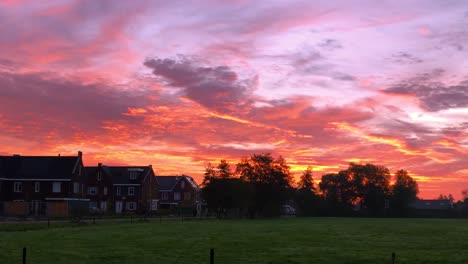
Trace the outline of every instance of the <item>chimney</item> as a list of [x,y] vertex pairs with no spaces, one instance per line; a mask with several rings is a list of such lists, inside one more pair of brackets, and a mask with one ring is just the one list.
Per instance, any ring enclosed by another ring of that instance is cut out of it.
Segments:
[[82,152],[80,151],[78,151],[78,157],[81,158],[82,158]]
[[102,163],[98,163],[98,167],[101,167],[102,165]]
[[20,154],[14,154],[13,157],[20,157]]

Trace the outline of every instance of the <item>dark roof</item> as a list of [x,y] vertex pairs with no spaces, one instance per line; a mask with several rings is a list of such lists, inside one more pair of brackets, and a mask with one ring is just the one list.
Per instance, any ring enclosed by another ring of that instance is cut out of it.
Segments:
[[452,202],[449,200],[417,200],[411,204],[411,207],[418,210],[447,210],[452,208]]
[[[104,166],[103,164],[102,168],[105,173],[111,177],[113,184],[137,184],[141,183],[146,175],[152,170],[152,166]],[[136,179],[130,179],[130,173],[136,173]]]
[[200,189],[198,185],[191,176],[183,175],[181,176],[156,176],[157,180],[159,184],[159,189],[162,190],[172,190],[181,178],[185,178],[189,184],[193,185],[192,186],[195,190],[199,190]]
[[0,156],[0,178],[15,179],[71,179],[73,176],[74,169],[80,157],[76,156],[22,156],[17,155],[13,156]]
[[172,189],[176,184],[179,180],[181,176],[156,176],[156,178],[159,184],[159,189],[162,190],[172,190]]
[[95,175],[97,171],[98,167],[85,167],[86,176],[88,177],[91,176]]

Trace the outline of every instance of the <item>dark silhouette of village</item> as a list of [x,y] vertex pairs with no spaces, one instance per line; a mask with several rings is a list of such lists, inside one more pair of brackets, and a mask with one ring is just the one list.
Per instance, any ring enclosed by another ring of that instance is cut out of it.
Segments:
[[73,217],[89,215],[168,215],[201,217],[238,218],[250,218],[284,216],[349,216],[372,217],[468,217],[468,191],[463,192],[464,201],[454,202],[452,195],[442,195],[436,200],[423,200],[418,198],[419,191],[417,182],[404,170],[398,170],[392,174],[388,168],[379,165],[350,163],[347,169],[322,175],[319,185],[315,183],[312,167],[308,167],[296,183],[285,159],[281,157],[276,158],[267,153],[248,156],[233,165],[222,159],[219,164],[206,166],[203,181],[200,187],[191,176],[183,175],[163,176],[155,175],[152,165],[142,166],[110,166],[100,163],[95,166],[84,166],[81,151],[75,156],[0,156],[0,217],[6,218],[17,217],[37,218],[44,217]]

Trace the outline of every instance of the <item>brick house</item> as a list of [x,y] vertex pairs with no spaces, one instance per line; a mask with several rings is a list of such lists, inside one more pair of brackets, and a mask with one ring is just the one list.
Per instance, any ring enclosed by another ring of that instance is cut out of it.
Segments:
[[155,176],[159,184],[159,204],[162,209],[170,209],[181,208],[190,211],[198,205],[200,201],[200,188],[193,178],[189,176],[183,175],[181,176]]
[[79,151],[77,156],[24,156],[17,155],[9,156],[0,156],[0,199],[1,203],[0,214],[11,216],[39,216],[43,215],[54,216],[70,216],[84,213],[83,208],[87,207],[88,200],[84,198],[84,188],[85,172],[82,160],[82,153]]
[[86,179],[85,184],[86,188],[85,192],[86,198],[90,199],[89,208],[91,212],[108,212],[112,208],[113,200],[113,185],[112,180],[110,175],[104,171],[101,163],[99,163],[97,167],[85,167],[86,173]]
[[87,177],[86,181],[87,187],[86,197],[90,199],[90,208],[92,211],[111,212],[119,214],[126,212],[145,213],[157,210],[157,206],[158,185],[151,165],[147,166],[107,166],[100,164],[96,167],[86,167]]

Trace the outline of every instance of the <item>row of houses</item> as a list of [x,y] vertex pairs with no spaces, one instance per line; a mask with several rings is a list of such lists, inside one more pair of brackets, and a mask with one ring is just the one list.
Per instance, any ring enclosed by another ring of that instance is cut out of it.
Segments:
[[156,176],[152,166],[107,166],[100,163],[96,166],[84,167],[81,151],[77,156],[0,156],[0,216],[67,216],[82,215],[90,213],[133,213],[146,214],[163,210],[177,209],[196,212],[200,204],[200,188],[192,177],[184,175],[180,176]]

